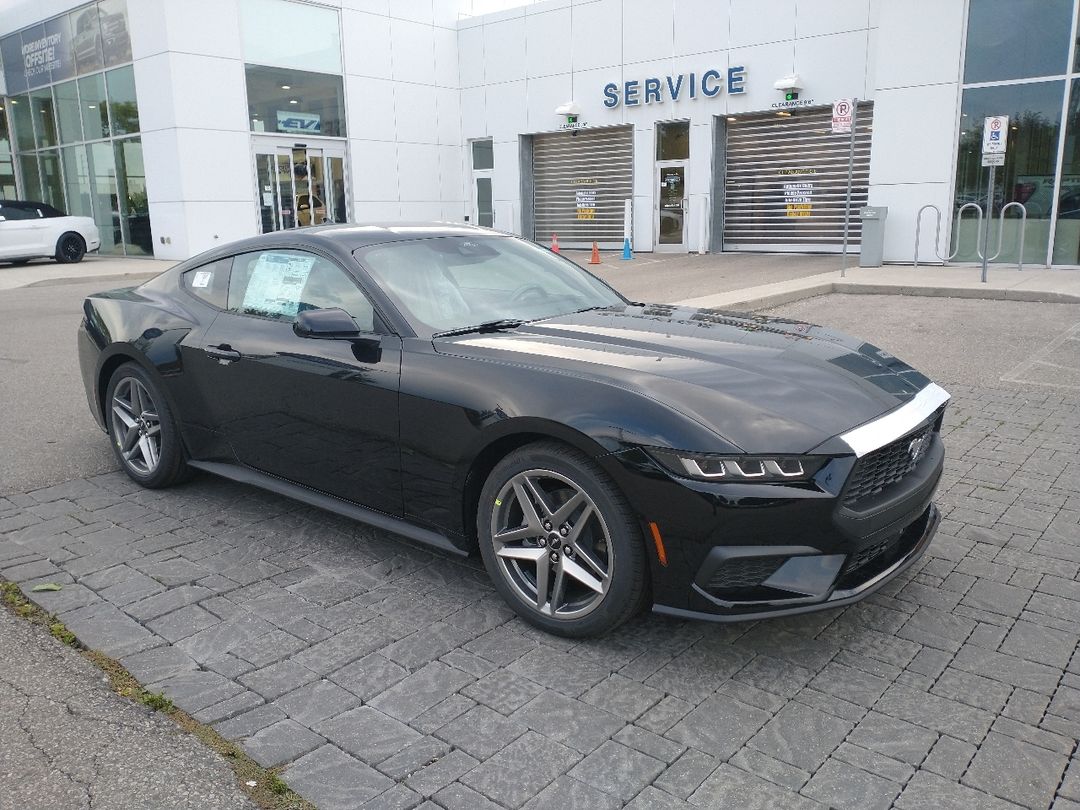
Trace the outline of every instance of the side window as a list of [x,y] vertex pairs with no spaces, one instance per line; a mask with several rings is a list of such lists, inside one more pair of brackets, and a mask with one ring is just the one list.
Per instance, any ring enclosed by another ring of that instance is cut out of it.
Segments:
[[228,298],[228,308],[240,314],[251,315],[291,322],[299,312],[312,309],[340,308],[352,316],[361,331],[374,331],[374,311],[371,303],[351,278],[335,263],[313,254],[297,250],[275,250],[243,254],[235,258]]
[[234,259],[229,257],[185,272],[181,278],[182,287],[195,297],[216,308],[225,309],[227,305],[230,269]]
[[0,215],[9,221],[34,219],[38,219],[38,213],[32,209],[26,209],[9,206],[0,206]]

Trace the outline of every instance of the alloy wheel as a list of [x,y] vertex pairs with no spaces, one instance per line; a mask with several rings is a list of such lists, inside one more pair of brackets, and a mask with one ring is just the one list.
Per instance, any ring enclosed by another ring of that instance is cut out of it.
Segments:
[[115,386],[112,402],[112,432],[125,464],[140,475],[151,475],[160,463],[161,439],[161,425],[157,407],[147,388],[135,377],[125,377]]
[[491,535],[498,568],[519,597],[542,615],[559,619],[577,619],[595,610],[607,595],[614,568],[614,553],[609,530],[597,505],[581,487],[565,476],[550,470],[532,469],[514,475],[501,489],[496,498],[491,520]]
[[62,242],[60,248],[62,256],[70,262],[78,261],[82,255],[82,247],[79,238],[74,236],[68,236]]

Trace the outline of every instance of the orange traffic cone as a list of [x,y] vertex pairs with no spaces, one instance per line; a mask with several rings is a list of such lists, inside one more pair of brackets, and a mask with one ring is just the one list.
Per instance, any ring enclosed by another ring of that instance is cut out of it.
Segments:
[[591,257],[588,263],[591,265],[597,265],[601,264],[600,256],[599,254],[598,243],[594,241],[592,246],[592,250]]
[[560,249],[559,247],[557,233],[553,232],[552,236],[551,247],[551,251],[555,253],[560,253]]

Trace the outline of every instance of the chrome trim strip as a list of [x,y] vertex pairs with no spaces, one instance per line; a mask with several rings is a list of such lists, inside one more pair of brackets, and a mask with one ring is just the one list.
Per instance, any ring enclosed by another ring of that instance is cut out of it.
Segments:
[[902,406],[839,436],[852,449],[857,457],[861,457],[888,444],[912,430],[950,399],[949,393],[935,383],[930,383],[911,400]]

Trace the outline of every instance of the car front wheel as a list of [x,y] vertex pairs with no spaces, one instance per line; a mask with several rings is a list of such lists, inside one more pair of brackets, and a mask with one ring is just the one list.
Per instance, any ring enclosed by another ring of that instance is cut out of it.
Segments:
[[125,363],[114,372],[107,387],[105,415],[114,452],[127,474],[140,485],[150,488],[166,487],[185,478],[188,470],[177,427],[165,398],[147,372],[133,363]]
[[58,263],[76,263],[82,260],[86,252],[86,244],[82,237],[78,234],[69,232],[62,235],[57,243],[55,258]]
[[481,493],[477,522],[481,553],[488,572],[500,594],[527,621],[551,633],[572,637],[595,636],[611,631],[640,610],[645,596],[645,559],[641,532],[626,500],[604,473],[588,457],[566,446],[546,443],[526,446],[505,457],[492,471]]

